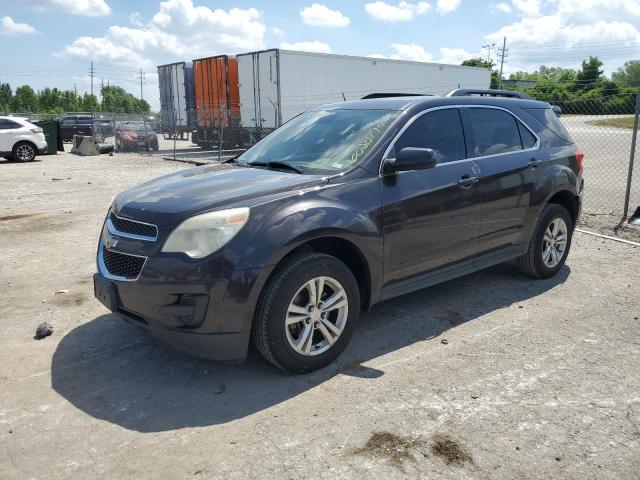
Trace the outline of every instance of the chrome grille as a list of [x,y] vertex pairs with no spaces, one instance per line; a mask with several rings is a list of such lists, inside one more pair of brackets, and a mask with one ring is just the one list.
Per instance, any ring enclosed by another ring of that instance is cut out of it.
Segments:
[[109,250],[102,246],[102,261],[107,272],[108,273],[113,276],[128,280],[135,280],[139,275],[143,267],[147,257],[133,256]]
[[155,240],[158,232],[156,226],[154,225],[123,218],[117,216],[111,211],[109,218],[110,222],[113,227],[114,233],[139,237],[146,237],[151,240]]

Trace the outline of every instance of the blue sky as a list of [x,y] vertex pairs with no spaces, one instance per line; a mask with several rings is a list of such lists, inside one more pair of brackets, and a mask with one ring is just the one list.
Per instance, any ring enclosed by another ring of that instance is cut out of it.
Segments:
[[[135,71],[141,68],[145,71],[144,95],[154,108],[159,105],[155,65],[223,53],[231,54],[273,47],[357,55],[368,55],[459,64],[463,59],[487,55],[486,44],[500,44],[503,36],[507,36],[508,55],[505,72],[536,68],[540,64],[576,67],[585,56],[596,54],[603,58],[608,74],[627,60],[640,58],[640,0],[511,0],[497,1],[446,0],[412,1],[357,0],[337,1],[285,1],[145,0],[0,0],[0,80],[15,86],[29,84],[36,88],[47,86],[78,89],[81,93],[89,88],[89,62],[94,59],[98,84],[102,81],[120,85],[138,96],[140,90]],[[495,61],[498,52],[494,49],[491,54]]]

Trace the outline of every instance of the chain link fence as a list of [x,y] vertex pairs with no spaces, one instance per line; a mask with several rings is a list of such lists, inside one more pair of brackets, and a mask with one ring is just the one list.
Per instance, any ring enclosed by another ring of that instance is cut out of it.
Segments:
[[583,176],[585,183],[583,202],[583,222],[595,226],[599,224],[616,225],[633,213],[640,205],[640,175],[633,176],[634,151],[632,156],[633,139],[637,132],[637,107],[640,97],[634,93],[614,96],[592,98],[587,100],[571,101],[553,98],[544,98],[551,104],[560,107],[562,112],[560,119],[571,135],[577,146],[585,154]]
[[[45,115],[29,113],[22,115],[35,121],[49,118],[73,116],[90,118],[93,126],[90,132],[97,142],[112,142],[118,152],[157,153],[167,158],[198,163],[216,163],[236,156],[269,134],[278,126],[302,111],[314,105],[291,105],[291,111],[279,111],[274,102],[257,114],[240,116],[241,106],[222,104],[202,106],[189,105],[183,112],[171,111],[153,115],[139,113],[120,114],[112,112],[83,112],[60,115]],[[640,205],[640,171],[631,176],[633,165],[632,146],[637,97],[634,93],[576,101],[554,98],[542,99],[561,109],[560,119],[584,154],[584,169],[585,189],[583,203],[583,221],[610,225],[617,225],[625,215],[625,202],[630,217]]]

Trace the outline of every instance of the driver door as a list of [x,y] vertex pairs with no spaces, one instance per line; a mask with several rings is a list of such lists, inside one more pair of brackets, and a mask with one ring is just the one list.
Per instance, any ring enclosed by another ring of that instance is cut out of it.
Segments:
[[467,155],[467,147],[460,113],[457,108],[445,108],[428,112],[416,118],[398,139],[390,154],[406,147],[430,148],[434,150],[437,163],[435,167],[425,170],[405,171],[382,175],[380,181],[383,215],[384,247],[384,276],[383,299],[440,281],[447,271],[457,271],[464,268],[473,269],[473,261],[477,250],[481,219],[481,195],[475,181],[479,176],[479,168],[475,161]]

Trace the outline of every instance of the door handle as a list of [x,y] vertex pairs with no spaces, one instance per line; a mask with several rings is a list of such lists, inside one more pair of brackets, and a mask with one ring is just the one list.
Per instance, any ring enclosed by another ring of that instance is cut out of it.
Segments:
[[478,182],[478,177],[471,177],[467,175],[464,175],[458,182],[458,186],[463,189],[467,189],[469,188]]
[[535,169],[536,167],[540,165],[541,161],[536,159],[537,158],[531,158],[528,163],[528,164],[531,169]]

